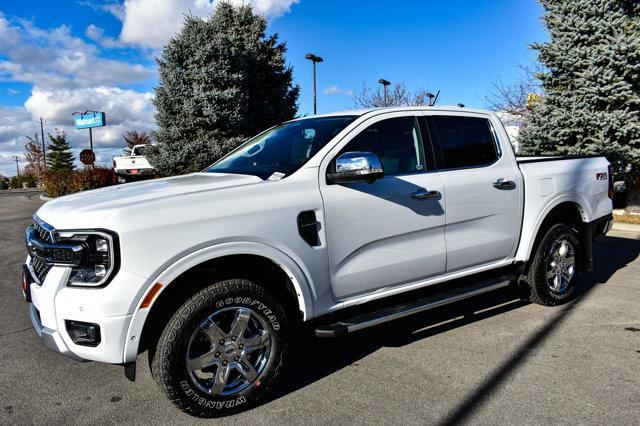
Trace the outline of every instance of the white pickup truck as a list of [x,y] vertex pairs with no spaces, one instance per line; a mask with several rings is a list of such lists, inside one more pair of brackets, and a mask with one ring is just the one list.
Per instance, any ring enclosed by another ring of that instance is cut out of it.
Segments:
[[[28,253],[22,283],[34,328],[48,347],[69,357],[124,365],[127,377],[134,380],[136,356],[148,349],[152,375],[168,398],[181,409],[196,416],[219,416],[249,408],[268,392],[287,363],[292,329],[309,322],[319,338],[335,337],[511,285],[519,285],[529,301],[552,306],[569,300],[580,283],[580,272],[592,268],[592,240],[610,230],[612,187],[610,165],[604,157],[560,158],[516,158],[502,124],[492,112],[452,107],[423,107],[353,111],[297,119],[272,128],[251,139],[203,172],[79,193],[50,201],[40,208],[26,234]],[[394,305],[380,306],[391,295]],[[438,293],[426,288],[438,284]]]
[[126,156],[118,156],[113,158],[113,163],[114,171],[122,183],[138,180],[153,176],[155,171],[145,156],[145,152],[148,148],[148,145],[142,144],[134,146],[131,150],[130,155]]

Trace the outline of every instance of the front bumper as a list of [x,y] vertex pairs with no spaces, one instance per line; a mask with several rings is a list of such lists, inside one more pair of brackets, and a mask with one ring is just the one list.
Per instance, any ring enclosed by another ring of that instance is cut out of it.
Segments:
[[[132,290],[145,282],[142,278],[121,269],[110,284],[102,288],[71,288],[66,285],[70,268],[53,266],[40,286],[35,282],[30,284],[31,302],[29,306],[31,322],[38,335],[47,347],[65,356],[78,361],[97,361],[116,364],[123,363],[128,330],[132,315],[133,310],[131,304],[132,295],[121,289],[126,288]],[[65,321],[79,321],[97,324],[100,328],[101,340],[97,346],[87,346],[74,343],[67,330]],[[131,298],[125,302],[127,295]],[[123,310],[126,314],[120,314]]]
[[85,359],[81,358],[74,353],[67,347],[61,334],[57,331],[43,326],[40,320],[40,315],[38,309],[30,302],[30,316],[32,324],[39,337],[41,338],[45,346],[52,350],[72,359],[82,362],[86,361]]

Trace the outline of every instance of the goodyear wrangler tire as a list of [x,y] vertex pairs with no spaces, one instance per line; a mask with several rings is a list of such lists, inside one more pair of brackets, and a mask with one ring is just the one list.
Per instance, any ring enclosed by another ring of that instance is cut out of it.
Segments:
[[564,224],[555,224],[548,229],[538,246],[524,281],[528,284],[529,301],[546,306],[552,306],[564,303],[571,299],[579,282],[582,256],[582,249],[578,232],[571,227]]
[[288,322],[281,304],[270,292],[248,280],[235,279],[220,281],[204,289],[191,298],[175,313],[162,333],[151,359],[151,368],[153,377],[167,397],[179,408],[189,414],[200,417],[218,417],[245,410],[257,403],[275,382],[285,360],[288,347]]

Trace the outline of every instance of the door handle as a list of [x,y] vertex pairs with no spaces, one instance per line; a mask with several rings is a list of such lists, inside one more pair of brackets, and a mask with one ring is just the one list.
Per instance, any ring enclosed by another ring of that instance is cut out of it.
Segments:
[[410,195],[411,199],[415,199],[419,200],[424,199],[437,198],[441,195],[439,191],[434,190],[432,191],[427,190],[425,191],[421,191],[415,192]]
[[501,190],[512,190],[516,188],[516,184],[514,181],[510,181],[503,178],[498,178],[493,184],[494,188]]

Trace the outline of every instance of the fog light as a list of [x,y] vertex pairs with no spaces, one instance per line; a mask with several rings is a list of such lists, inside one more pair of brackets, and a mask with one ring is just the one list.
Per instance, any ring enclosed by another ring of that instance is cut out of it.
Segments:
[[83,346],[90,346],[95,347],[101,342],[100,328],[97,324],[66,320],[65,322],[68,333],[74,343]]

